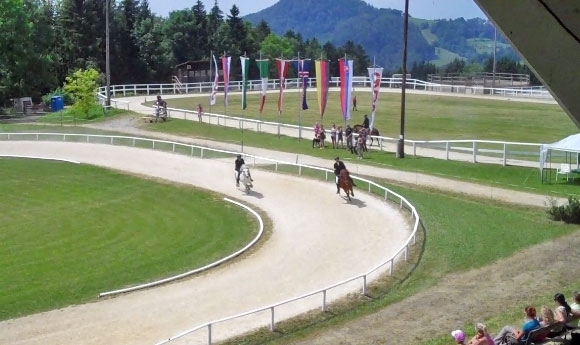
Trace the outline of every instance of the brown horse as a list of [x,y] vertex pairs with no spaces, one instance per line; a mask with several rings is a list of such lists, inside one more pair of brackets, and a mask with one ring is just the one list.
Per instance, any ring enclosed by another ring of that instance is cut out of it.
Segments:
[[354,196],[353,188],[351,182],[349,173],[347,169],[342,169],[339,176],[339,187],[343,189],[346,194],[349,201],[351,200],[350,196]]
[[[380,136],[378,129],[374,128],[373,128],[369,134],[370,136],[371,142],[370,146],[372,146],[374,141],[373,135],[374,136]],[[354,124],[353,129],[354,133],[359,133],[362,128],[364,128],[364,126],[359,124],[355,125]]]

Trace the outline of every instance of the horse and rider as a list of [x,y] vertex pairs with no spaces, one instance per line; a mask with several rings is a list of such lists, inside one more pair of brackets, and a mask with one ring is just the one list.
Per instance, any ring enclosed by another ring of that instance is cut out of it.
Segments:
[[238,154],[236,159],[235,162],[235,168],[236,186],[239,187],[240,177],[244,168],[246,168],[248,173],[248,176],[250,180],[250,182],[253,182],[253,180],[250,173],[245,164],[245,162],[241,154]]
[[160,116],[164,121],[167,119],[167,103],[166,101],[162,99],[161,95],[157,95],[157,98],[155,104],[155,118],[156,122],[160,122],[159,121]]
[[335,180],[337,188],[337,194],[340,194],[340,187],[344,190],[347,196],[350,201],[350,196],[354,196],[354,193],[352,187],[356,186],[347,169],[344,163],[340,160],[339,156],[335,158],[334,168]]

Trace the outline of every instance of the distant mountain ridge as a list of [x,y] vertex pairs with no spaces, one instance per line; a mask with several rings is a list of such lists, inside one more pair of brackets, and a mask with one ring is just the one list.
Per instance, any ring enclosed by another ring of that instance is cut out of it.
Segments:
[[[256,13],[245,16],[244,19],[256,25],[262,20],[266,21],[275,34],[282,35],[291,30],[302,35],[305,40],[315,38],[323,44],[327,41],[339,46],[350,40],[362,46],[371,60],[376,57],[376,63],[391,70],[401,65],[403,41],[403,14],[401,10],[387,9],[379,9],[361,0],[281,0],[274,5]],[[410,18],[408,36],[408,62],[437,61],[441,58],[459,57],[469,59],[481,60],[490,54],[491,46],[485,43],[493,39],[493,26],[485,20],[480,18],[466,20],[462,18],[455,20],[427,20]],[[505,48],[505,40],[501,39],[499,48]],[[473,43],[476,39],[478,44]]]

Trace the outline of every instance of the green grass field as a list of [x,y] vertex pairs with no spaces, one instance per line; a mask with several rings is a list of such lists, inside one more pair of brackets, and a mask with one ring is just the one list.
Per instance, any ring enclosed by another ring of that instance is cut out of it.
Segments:
[[258,222],[243,209],[224,201],[221,196],[191,187],[150,180],[96,167],[62,162],[1,158],[0,163],[2,210],[0,217],[0,262],[3,282],[0,286],[0,320],[94,300],[99,293],[153,281],[203,266],[239,250],[255,236]]
[[[559,105],[472,98],[439,96],[407,93],[406,104],[405,138],[412,140],[442,140],[473,139],[536,143],[552,143],[579,131]],[[183,109],[195,110],[198,103],[203,104],[204,111],[284,123],[311,127],[317,121],[321,121],[317,103],[316,92],[308,92],[309,110],[299,111],[300,94],[295,92],[286,92],[284,96],[284,108],[280,117],[277,110],[277,93],[268,94],[263,115],[259,114],[259,94],[248,94],[248,107],[244,113],[241,109],[241,99],[239,94],[230,94],[228,108],[223,106],[223,94],[218,95],[218,104],[210,109],[208,97],[190,97],[169,100],[169,107]],[[400,97],[398,93],[384,92],[379,95],[375,126],[382,136],[398,138],[400,130]],[[324,127],[329,128],[334,123],[345,126],[339,107],[339,92],[331,92],[323,120]],[[362,123],[364,114],[370,114],[370,91],[364,92],[355,90],[360,110],[352,112],[351,124]]]

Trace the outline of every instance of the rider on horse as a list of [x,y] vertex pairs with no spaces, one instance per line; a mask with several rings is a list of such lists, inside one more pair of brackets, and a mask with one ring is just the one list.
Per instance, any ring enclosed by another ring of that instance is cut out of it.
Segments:
[[[339,194],[340,190],[339,180],[340,172],[344,169],[346,169],[345,165],[338,157],[335,158],[334,168],[335,180],[337,188],[337,194]],[[352,186],[356,186],[354,182],[350,176],[349,177],[350,181],[352,185]]]
[[[241,173],[241,169],[244,164],[245,166],[245,162],[244,160],[240,154],[238,154],[236,159],[235,161],[236,181],[236,186],[240,187],[239,186],[239,182]],[[250,174],[250,181],[254,182],[253,181],[253,180]]]

